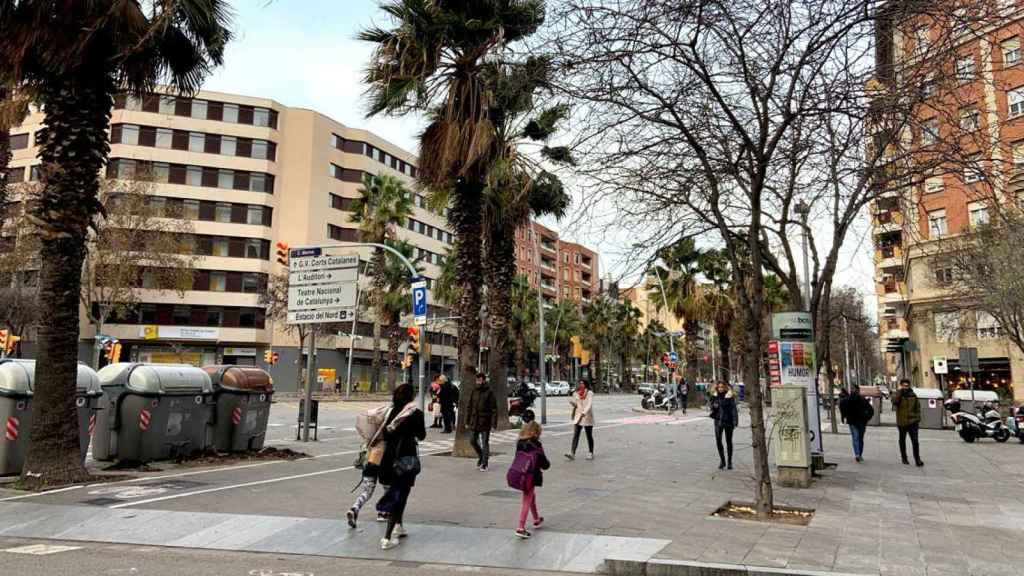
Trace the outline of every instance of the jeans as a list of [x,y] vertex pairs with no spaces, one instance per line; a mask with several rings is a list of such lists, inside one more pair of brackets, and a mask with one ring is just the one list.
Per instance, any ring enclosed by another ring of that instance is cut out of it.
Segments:
[[906,439],[909,434],[910,437],[915,463],[921,463],[919,447],[919,440],[918,435],[919,427],[919,423],[914,423],[907,426],[899,426],[899,443],[902,461],[906,464],[908,461],[906,447]]
[[584,426],[577,424],[574,427],[574,431],[572,443],[571,454],[575,455],[578,445],[581,431],[585,430],[590,454],[594,454],[593,426]]
[[678,396],[679,400],[679,404],[680,408],[684,414],[686,413],[688,401],[688,394],[683,393]]
[[534,487],[530,485],[529,489],[524,491],[522,497],[521,508],[518,527],[520,530],[525,529],[525,524],[529,513],[532,513],[535,522],[540,519],[537,508],[536,499],[536,492]]
[[408,482],[395,481],[388,489],[377,505],[378,511],[382,511],[389,514],[386,532],[386,537],[390,540],[395,525],[399,525],[403,523],[403,519],[404,513],[412,487]]
[[849,424],[853,448],[854,455],[858,458],[862,457],[864,445],[864,437],[866,430],[866,425],[862,424],[859,425]]
[[453,429],[455,421],[455,411],[454,407],[447,408],[442,407],[442,417],[444,429],[444,433],[451,433]]
[[490,430],[483,431],[473,431],[471,439],[471,445],[478,456],[478,467],[487,467],[489,460],[489,442]]
[[[721,464],[724,465],[728,462],[728,465],[732,466],[733,448],[733,435],[734,427],[730,426],[721,426],[716,421],[715,430],[716,444]],[[723,446],[723,436],[724,436],[726,446]],[[728,460],[726,458],[726,447],[727,451]]]

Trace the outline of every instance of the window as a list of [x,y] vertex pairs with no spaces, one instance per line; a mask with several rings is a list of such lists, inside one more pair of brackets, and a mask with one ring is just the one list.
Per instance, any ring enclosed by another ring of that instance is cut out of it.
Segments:
[[928,213],[929,233],[929,237],[934,238],[940,237],[948,234],[946,214],[944,209],[935,210]]
[[231,214],[232,208],[230,203],[218,202],[215,207],[215,222],[227,223],[231,223]]
[[176,98],[172,96],[161,96],[159,100],[159,113],[166,115],[175,115],[176,107]]
[[178,305],[180,306],[174,306],[172,316],[173,325],[188,325],[191,320],[191,311],[189,306]]
[[964,166],[963,181],[966,183],[972,183],[980,181],[983,176],[983,169],[981,165],[981,158],[979,154],[975,154],[970,156],[965,167]]
[[204,100],[192,100],[191,105],[191,118],[207,120],[208,103]]
[[221,237],[216,237],[212,239],[212,247],[211,256],[227,257],[229,253],[229,242],[227,238]]
[[936,81],[934,72],[926,75],[926,76],[921,85],[921,95],[922,99],[930,98],[935,95],[936,89]]
[[988,223],[989,219],[989,213],[987,207],[984,202],[973,202],[968,204],[969,222],[972,228]]
[[120,143],[130,145],[138,145],[140,131],[138,126],[130,125],[123,125],[121,132],[121,139]]
[[133,96],[127,96],[125,102],[125,110],[134,111],[142,111],[142,100],[137,98]]
[[221,149],[220,153],[223,155],[233,156],[237,156],[237,138],[232,136],[223,136],[221,139]]
[[165,183],[169,182],[170,174],[170,166],[168,163],[160,162],[155,162],[151,164],[153,178],[156,183]]
[[977,337],[979,340],[986,339],[995,339],[1000,336],[1001,328],[996,318],[987,312],[981,311],[977,311],[976,316]]
[[10,135],[9,140],[9,146],[11,150],[17,150],[24,149],[28,148],[29,144],[29,133],[23,133],[25,134]]
[[254,110],[254,114],[253,125],[260,127],[270,127],[270,110],[262,108],[257,108]]
[[344,140],[335,134],[331,134],[331,147],[338,149],[343,149],[343,144]]
[[259,259],[263,258],[262,241],[259,239],[251,239],[246,239],[245,253],[245,257]]
[[186,184],[190,186],[202,186],[202,177],[203,171],[201,167],[195,166],[188,166],[186,170]]
[[915,47],[915,52],[920,55],[925,53],[930,45],[929,34],[930,31],[928,27],[920,27],[914,31]]
[[973,106],[969,106],[960,109],[959,113],[960,115],[960,128],[965,131],[974,131],[980,128],[980,114],[977,108]]
[[210,284],[209,291],[222,292],[226,291],[226,272],[215,271],[210,273]]
[[1007,91],[1008,117],[1013,118],[1024,114],[1024,86]]
[[206,326],[220,326],[222,319],[222,310],[218,308],[207,308],[206,313]]
[[247,293],[259,293],[259,278],[257,274],[249,273],[244,273],[242,279],[242,292]]
[[952,268],[947,267],[943,268],[939,268],[935,269],[936,283],[941,286],[948,285],[952,283],[953,279],[953,272]]
[[1001,44],[1001,50],[1003,59],[1003,63],[1005,67],[1016,65],[1020,60],[1021,55],[1020,50],[1020,41],[1019,37],[1015,37],[1005,40]]
[[239,106],[235,104],[223,104],[223,113],[222,120],[225,122],[238,123],[239,111]]
[[959,83],[967,83],[973,81],[975,77],[975,59],[973,55],[962,57],[957,59],[956,64],[956,77]]
[[254,205],[249,205],[247,209],[247,218],[246,223],[254,225],[263,225],[264,209],[262,206]]
[[932,118],[922,122],[921,129],[921,141],[922,145],[929,145],[933,144],[938,140],[939,130],[939,126],[938,119]]
[[959,312],[934,312],[935,333],[937,341],[947,343],[956,341],[960,330],[960,323]]
[[188,150],[191,152],[197,152],[201,153],[205,151],[206,138],[204,133],[191,132],[189,135],[189,145]]
[[232,189],[234,188],[235,174],[233,170],[221,169],[218,172],[218,179],[217,188]]
[[245,309],[241,309],[239,313],[239,327],[256,327],[257,323],[256,318],[256,310],[247,308]]
[[254,140],[252,144],[252,152],[251,157],[257,159],[268,159],[268,142],[261,140]]
[[268,179],[266,175],[261,173],[250,173],[250,181],[249,190],[252,191],[272,193],[272,181]]
[[189,220],[198,220],[199,218],[200,202],[197,200],[187,199],[183,200],[182,207],[183,212],[182,213],[183,218]]

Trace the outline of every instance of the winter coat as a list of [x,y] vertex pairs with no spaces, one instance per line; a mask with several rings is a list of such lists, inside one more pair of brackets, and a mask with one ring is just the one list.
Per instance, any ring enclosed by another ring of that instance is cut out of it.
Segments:
[[400,457],[417,455],[417,441],[425,440],[426,432],[423,412],[417,409],[401,422],[393,432],[388,431],[387,426],[400,411],[392,410],[384,426],[383,435],[385,443],[385,450],[378,471],[378,476],[382,485],[390,486],[399,481],[409,486],[415,485],[415,477],[404,477],[399,480],[394,473],[394,461]]
[[874,415],[874,410],[870,402],[865,398],[859,394],[852,394],[840,401],[839,406],[841,414],[848,424],[860,426],[866,425]]
[[572,409],[572,424],[587,427],[594,427],[594,419],[592,401],[593,403],[593,391],[587,390],[582,400],[576,391],[573,391],[569,398],[569,402]]
[[891,397],[891,402],[895,406],[897,414],[897,422],[898,426],[903,427],[909,426],[920,422],[921,418],[921,409],[919,399],[911,388],[906,389],[900,389],[893,393]]
[[546,456],[541,441],[534,439],[528,440],[519,440],[517,444],[517,453],[521,452],[532,453],[536,452],[535,461],[536,465],[533,471],[533,487],[539,487],[543,485],[543,470],[550,469],[550,463]]
[[449,411],[453,410],[458,402],[459,396],[459,391],[457,387],[450,382],[446,381],[440,387],[438,394],[438,400],[443,411]]
[[495,428],[497,423],[497,403],[493,392],[485,383],[474,388],[471,392],[467,409],[466,427],[475,432],[484,432]]
[[720,393],[716,392],[711,399],[711,416],[715,421],[716,425],[725,428],[735,428],[738,423],[738,411],[736,397],[735,393],[731,390],[724,393]]

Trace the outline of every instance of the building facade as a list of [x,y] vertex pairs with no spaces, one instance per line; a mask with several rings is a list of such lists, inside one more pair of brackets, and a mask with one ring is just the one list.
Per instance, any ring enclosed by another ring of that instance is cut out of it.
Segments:
[[[288,107],[269,99],[202,91],[193,98],[156,94],[139,99],[125,96],[116,99],[110,126],[111,149],[107,177],[130,179],[144,168],[154,181],[154,200],[177,208],[174,213],[191,221],[194,232],[190,244],[199,258],[192,287],[181,296],[173,292],[142,289],[142,306],[104,326],[104,333],[122,341],[124,358],[145,362],[182,362],[200,365],[219,363],[256,364],[270,369],[280,390],[294,390],[303,356],[295,330],[267,318],[260,296],[270,277],[286,271],[273,254],[278,243],[296,246],[355,243],[361,237],[350,217],[363,174],[390,174],[404,180],[414,195],[413,215],[397,235],[414,245],[429,287],[438,276],[443,259],[454,239],[443,215],[428,210],[423,196],[415,192],[416,156],[367,131],[345,126],[316,111]],[[353,383],[365,389],[368,383],[373,326],[370,317],[356,319],[354,336],[331,334],[318,338],[319,377],[325,387],[347,382],[348,356],[352,348]],[[13,167],[9,180],[14,185],[39,179],[35,133],[42,127],[43,115],[35,110],[21,126],[12,129]],[[455,366],[454,326],[432,325],[423,340],[430,349],[432,371]],[[80,358],[90,359],[96,330],[82,314]],[[278,352],[279,363],[268,367],[262,361],[266,350]],[[449,316],[445,310],[434,305],[431,316]],[[371,250],[353,247],[367,261]]]
[[543,289],[545,301],[550,305],[561,300],[569,300],[582,304],[588,303],[600,290],[598,263],[598,253],[582,245],[560,239],[558,233],[532,220],[529,226],[522,226],[516,233],[516,263],[518,272],[526,276],[532,288],[537,289],[539,284]]
[[[988,314],[955,301],[950,289],[953,279],[946,240],[968,234],[973,227],[987,222],[992,211],[1020,206],[1019,188],[1015,183],[1024,163],[1024,68],[1021,64],[1022,13],[1014,2],[1000,2],[998,17],[988,13],[972,25],[967,17],[938,23],[933,17],[906,16],[880,20],[876,68],[878,80],[886,87],[906,76],[908,70],[922,71],[921,105],[915,108],[911,129],[906,129],[902,140],[912,148],[915,159],[933,158],[953,148],[961,162],[930,169],[912,185],[900,188],[890,185],[870,206],[872,224],[879,330],[887,380],[909,377],[915,386],[953,388],[970,386],[972,377],[958,366],[959,347],[977,347],[982,371],[973,375],[973,384],[980,389],[992,389],[1024,400],[1024,355],[1001,334],[1001,329]],[[950,370],[947,375],[934,374],[933,359],[946,356]]]

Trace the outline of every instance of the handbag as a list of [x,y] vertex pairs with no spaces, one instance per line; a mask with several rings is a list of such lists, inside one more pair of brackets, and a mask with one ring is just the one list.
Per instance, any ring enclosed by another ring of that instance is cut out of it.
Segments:
[[[414,477],[420,473],[421,469],[421,463],[417,452],[414,448],[414,454],[410,455],[396,457],[393,464],[393,469],[396,477],[403,479],[411,476]],[[401,453],[401,449],[406,439],[403,437],[396,449],[396,454]]]
[[366,463],[379,466],[382,460],[385,448],[385,444],[383,441],[379,441],[373,446],[367,449]]

